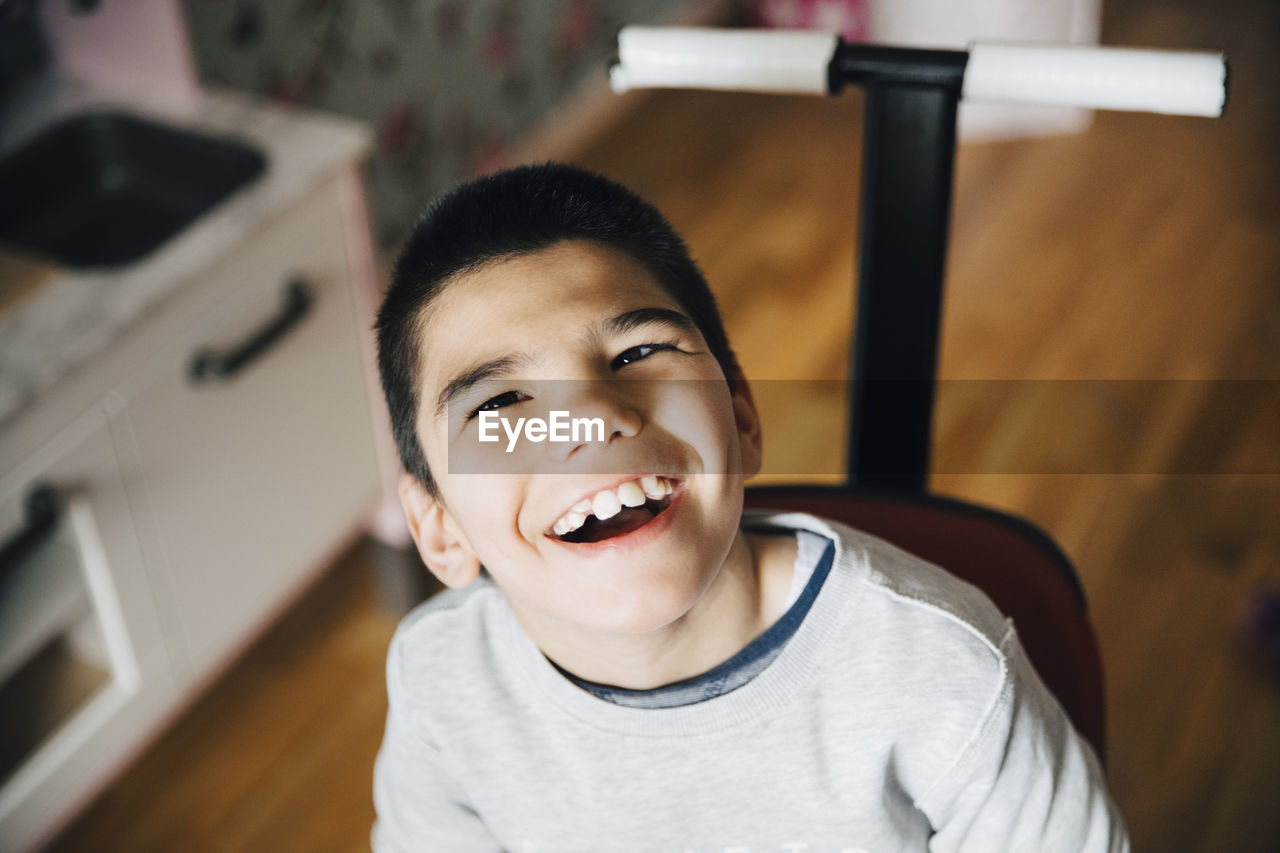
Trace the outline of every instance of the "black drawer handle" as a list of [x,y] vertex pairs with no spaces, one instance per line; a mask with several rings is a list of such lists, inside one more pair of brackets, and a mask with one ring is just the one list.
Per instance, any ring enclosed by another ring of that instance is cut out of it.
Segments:
[[47,484],[41,483],[34,485],[24,500],[24,520],[21,528],[0,546],[0,584],[13,571],[17,569],[30,553],[52,534],[57,526],[62,509],[60,498],[55,489]]
[[258,357],[262,355],[302,321],[309,313],[314,302],[313,287],[301,278],[293,278],[284,287],[284,300],[280,312],[241,344],[226,353],[207,348],[199,351],[192,358],[189,368],[190,378],[197,383],[213,379],[227,379],[232,378]]

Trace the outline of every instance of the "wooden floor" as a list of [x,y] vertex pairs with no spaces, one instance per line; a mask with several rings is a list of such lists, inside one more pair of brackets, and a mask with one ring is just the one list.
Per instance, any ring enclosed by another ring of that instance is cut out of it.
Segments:
[[[1107,670],[1111,784],[1139,852],[1280,850],[1280,674],[1269,669],[1242,629],[1251,598],[1262,587],[1280,588],[1280,404],[1280,92],[1273,75],[1280,9],[1272,0],[1209,3],[1116,1],[1107,4],[1103,39],[1110,44],[1225,48],[1232,60],[1232,104],[1221,121],[1105,113],[1081,136],[964,146],[959,157],[944,332],[934,489],[1019,513],[1047,528],[1073,558],[1087,590]],[[55,844],[57,850],[321,850],[362,848],[371,822],[370,775],[386,709],[381,666],[394,621],[372,599],[367,545],[354,550]],[[577,158],[635,187],[668,212],[711,277],[747,374],[758,381],[842,379],[851,316],[860,103],[856,92],[835,101],[671,92],[639,101],[626,122]],[[766,434],[775,471],[815,471],[840,443],[840,401],[821,397],[808,403],[765,409]]]

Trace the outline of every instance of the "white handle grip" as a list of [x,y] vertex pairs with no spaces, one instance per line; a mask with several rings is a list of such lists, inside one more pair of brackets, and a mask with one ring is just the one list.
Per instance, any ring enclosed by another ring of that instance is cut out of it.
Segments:
[[837,34],[806,31],[766,31],[627,26],[618,35],[618,63],[609,71],[612,89],[620,94],[635,88],[699,88],[723,90],[796,93],[824,95],[828,93],[828,68],[838,42]]
[[987,100],[1066,105],[1106,109],[1146,111],[1181,115],[1220,116],[1226,99],[1226,60],[1221,53],[1195,52],[1056,45],[977,43],[971,45],[963,83],[962,97],[968,100]]

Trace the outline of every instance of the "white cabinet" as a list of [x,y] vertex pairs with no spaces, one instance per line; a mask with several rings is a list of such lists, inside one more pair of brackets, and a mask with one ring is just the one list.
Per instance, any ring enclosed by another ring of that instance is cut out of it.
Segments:
[[[88,794],[143,736],[176,695],[111,437],[103,414],[94,409],[0,479],[0,522],[4,544],[0,570],[0,705],[5,743],[0,779],[0,849],[14,849]],[[43,497],[47,512],[32,508]]]
[[114,418],[135,507],[154,521],[154,539],[144,531],[143,540],[164,630],[177,666],[201,674],[273,611],[327,555],[376,496],[378,483],[353,297],[349,281],[340,208],[334,190],[328,188],[198,282],[198,287],[224,294],[226,298],[164,343],[153,357],[118,389],[124,404]]
[[[0,433],[0,734],[0,850],[26,849],[56,830],[202,686],[252,640],[334,555],[361,532],[380,491],[364,355],[371,318],[357,308],[356,289],[368,266],[349,255],[368,251],[367,225],[348,204],[355,166],[337,171],[188,283],[102,354],[91,367],[68,379]],[[56,518],[29,508],[33,496],[56,495]]]

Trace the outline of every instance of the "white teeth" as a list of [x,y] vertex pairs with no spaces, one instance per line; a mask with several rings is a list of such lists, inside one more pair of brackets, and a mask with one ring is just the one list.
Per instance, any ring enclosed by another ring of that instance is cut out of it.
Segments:
[[570,510],[567,514],[557,521],[553,528],[554,533],[561,536],[574,531],[580,528],[584,524],[587,517],[587,513]]
[[595,495],[592,500],[594,515],[601,520],[606,520],[616,515],[621,511],[622,505],[616,493],[611,490],[602,490]]
[[629,481],[620,485],[617,489],[617,497],[622,505],[628,507],[637,507],[642,505],[646,502],[646,497],[644,492],[640,485],[634,481]]
[[553,534],[563,536],[581,528],[590,514],[603,521],[618,515],[623,507],[640,507],[649,499],[659,500],[673,492],[674,487],[670,480],[651,475],[623,483],[614,489],[602,490],[591,497],[580,500],[553,525]]
[[647,497],[656,499],[664,496],[666,493],[662,486],[665,481],[661,481],[655,476],[646,476],[640,479],[640,485],[644,493]]

